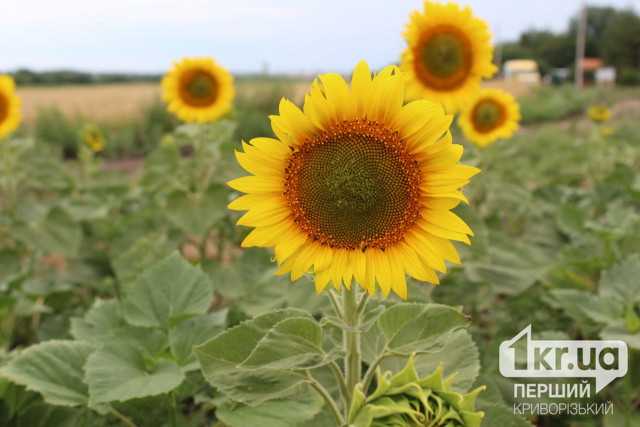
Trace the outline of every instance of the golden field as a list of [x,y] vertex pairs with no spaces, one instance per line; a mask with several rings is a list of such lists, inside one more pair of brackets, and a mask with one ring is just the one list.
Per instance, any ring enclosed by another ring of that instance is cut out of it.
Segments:
[[[18,88],[17,92],[22,101],[22,109],[24,121],[27,125],[34,123],[39,110],[54,107],[68,117],[81,116],[87,120],[103,123],[116,123],[123,120],[142,117],[146,106],[162,95],[162,89],[159,83],[137,83],[133,84],[77,85],[46,87],[26,87]],[[310,85],[309,81],[291,81],[264,79],[239,80],[236,84],[237,97],[239,101],[251,102],[253,98],[262,98],[265,94],[280,97],[285,96],[300,105],[304,99],[304,95]]]
[[[28,125],[34,122],[40,109],[55,107],[67,117],[82,116],[84,119],[101,123],[116,123],[126,119],[138,118],[143,115],[145,107],[162,94],[160,83],[135,83],[133,84],[84,85],[78,85],[47,87],[26,87],[18,88],[17,92],[22,101],[22,110],[24,117],[24,122]],[[251,103],[257,99],[287,97],[299,106],[303,103],[305,94],[310,86],[310,80],[248,79],[236,81],[237,101]],[[485,87],[500,88],[517,96],[523,95],[529,92],[529,88],[516,82],[507,82],[495,80],[482,83]]]

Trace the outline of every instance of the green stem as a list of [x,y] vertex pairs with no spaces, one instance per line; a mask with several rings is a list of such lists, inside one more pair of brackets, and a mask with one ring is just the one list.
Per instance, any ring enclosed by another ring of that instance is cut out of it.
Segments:
[[125,424],[130,427],[137,427],[135,423],[134,423],[129,419],[121,413],[111,406],[109,408],[109,412],[110,412],[118,418]]
[[362,382],[362,390],[365,395],[369,387],[378,366],[385,358],[390,357],[390,355],[383,351],[371,364],[365,374],[364,378]]
[[349,391],[347,388],[345,380],[340,369],[334,360],[328,365],[333,373],[340,390],[341,395],[344,406],[347,407],[347,400],[349,395]]
[[327,293],[334,309],[339,318],[343,319],[343,314],[339,304],[335,295],[333,289],[332,289],[327,292]]
[[345,420],[341,414],[335,402],[331,396],[328,392],[318,381],[313,378],[308,370],[306,372],[309,380],[310,385],[322,396],[328,405],[337,422],[339,426],[345,425]]
[[[343,334],[346,353],[345,360],[345,375],[348,394],[347,402],[348,404],[345,410],[348,413],[351,403],[354,390],[356,386],[360,381],[361,377],[360,335],[358,332],[345,330]],[[350,290],[344,289],[343,294],[343,320],[345,324],[355,330],[359,325],[360,321],[360,317],[358,313],[358,285],[353,283]]]
[[172,391],[167,394],[168,400],[169,413],[172,427],[177,427],[176,404],[175,398],[174,391]]

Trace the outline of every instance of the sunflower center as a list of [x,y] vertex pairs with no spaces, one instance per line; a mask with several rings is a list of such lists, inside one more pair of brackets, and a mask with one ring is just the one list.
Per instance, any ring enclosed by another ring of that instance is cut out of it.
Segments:
[[440,25],[427,30],[421,37],[414,50],[414,55],[416,59],[416,74],[423,83],[434,90],[446,91],[457,88],[463,84],[470,72],[472,64],[471,44],[467,36],[456,27],[448,25]]
[[192,106],[197,107],[209,106],[215,102],[218,94],[218,87],[216,79],[209,73],[204,70],[197,69],[187,73],[181,78],[180,87],[180,94],[185,103]]
[[419,187],[420,171],[415,160],[405,149],[404,142],[398,135],[382,125],[364,118],[344,121],[333,126],[323,133],[308,141],[292,154],[285,170],[285,194],[295,220],[309,236],[333,247],[351,249],[371,247],[383,248],[401,239],[406,231],[414,224],[422,206]]
[[504,107],[500,104],[490,99],[483,99],[476,103],[471,113],[472,122],[475,129],[481,133],[487,133],[500,126],[506,120],[506,113]]

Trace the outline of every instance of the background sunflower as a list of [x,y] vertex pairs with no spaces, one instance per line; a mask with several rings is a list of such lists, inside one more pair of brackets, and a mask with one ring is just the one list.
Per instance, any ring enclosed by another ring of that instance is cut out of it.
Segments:
[[460,9],[458,5],[451,3],[444,5],[424,2],[424,12],[415,11],[411,16],[404,36],[408,44],[402,55],[401,66],[406,78],[407,97],[411,99],[423,98],[444,104],[447,113],[456,113],[468,103],[478,89],[482,78],[491,78],[498,68],[492,64],[493,48],[489,42],[490,36],[487,25],[483,20],[473,17],[471,9],[467,7]]
[[479,92],[468,108],[459,117],[458,122],[466,138],[478,146],[485,147],[491,144],[501,138],[505,139],[510,137],[519,127],[518,123],[521,118],[519,105],[512,95],[501,90],[493,89],[485,89]]
[[15,93],[15,84],[12,77],[5,75],[0,75],[0,139],[4,138],[9,133],[17,129],[21,120],[20,104],[20,100]]
[[234,95],[233,77],[227,70],[219,65],[211,58],[186,58],[179,62],[175,62],[174,66],[162,80],[163,94],[163,99],[169,103],[168,110],[185,122],[194,122],[203,123],[212,122],[220,118],[229,112]]

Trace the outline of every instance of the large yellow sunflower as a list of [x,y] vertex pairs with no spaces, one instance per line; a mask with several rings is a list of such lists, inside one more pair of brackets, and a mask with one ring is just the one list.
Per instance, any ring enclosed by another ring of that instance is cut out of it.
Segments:
[[21,120],[20,104],[21,104],[20,100],[15,93],[15,84],[13,79],[7,75],[0,75],[0,139],[4,138],[9,133],[17,129]]
[[416,101],[403,106],[404,80],[396,66],[387,67],[372,79],[367,63],[361,62],[355,69],[350,88],[338,74],[320,75],[321,86],[316,79],[306,97],[303,112],[285,98],[280,102],[279,116],[271,116],[272,128],[279,139],[257,138],[243,144],[244,152],[237,152],[238,161],[251,175],[231,181],[229,186],[247,194],[230,203],[230,209],[249,210],[237,224],[255,227],[243,242],[243,246],[274,247],[280,274],[291,272],[291,279],[296,280],[308,272],[314,272],[317,292],[321,292],[330,281],[339,290],[342,281],[349,289],[353,278],[373,296],[376,280],[386,297],[391,290],[406,299],[405,272],[419,280],[439,283],[435,270],[446,272],[444,260],[460,262],[451,239],[469,243],[470,228],[450,210],[465,199],[460,189],[480,170],[459,163],[463,147],[453,144],[449,129],[453,117],[445,115],[442,106],[425,100]]
[[497,89],[483,89],[476,97],[465,111],[459,117],[458,122],[466,138],[475,144],[480,147],[486,147],[501,138],[505,139],[510,137],[519,127],[518,123],[521,118],[519,105],[511,94],[502,91]]
[[212,122],[227,114],[231,107],[231,103],[234,97],[233,77],[227,70],[219,65],[211,58],[185,58],[180,62],[174,62],[174,66],[162,80],[162,86],[164,90],[163,99],[169,103],[168,110],[185,122],[194,122],[203,123]]
[[487,25],[483,20],[473,17],[471,9],[467,7],[461,10],[457,4],[449,3],[445,5],[425,2],[423,12],[414,11],[410,17],[410,22],[404,35],[409,44],[402,54],[401,67],[405,74],[408,99],[417,99],[422,98],[444,104],[447,113],[452,114],[464,108],[479,87],[482,78],[491,78],[498,68],[492,64],[493,48],[489,42],[490,36]]

